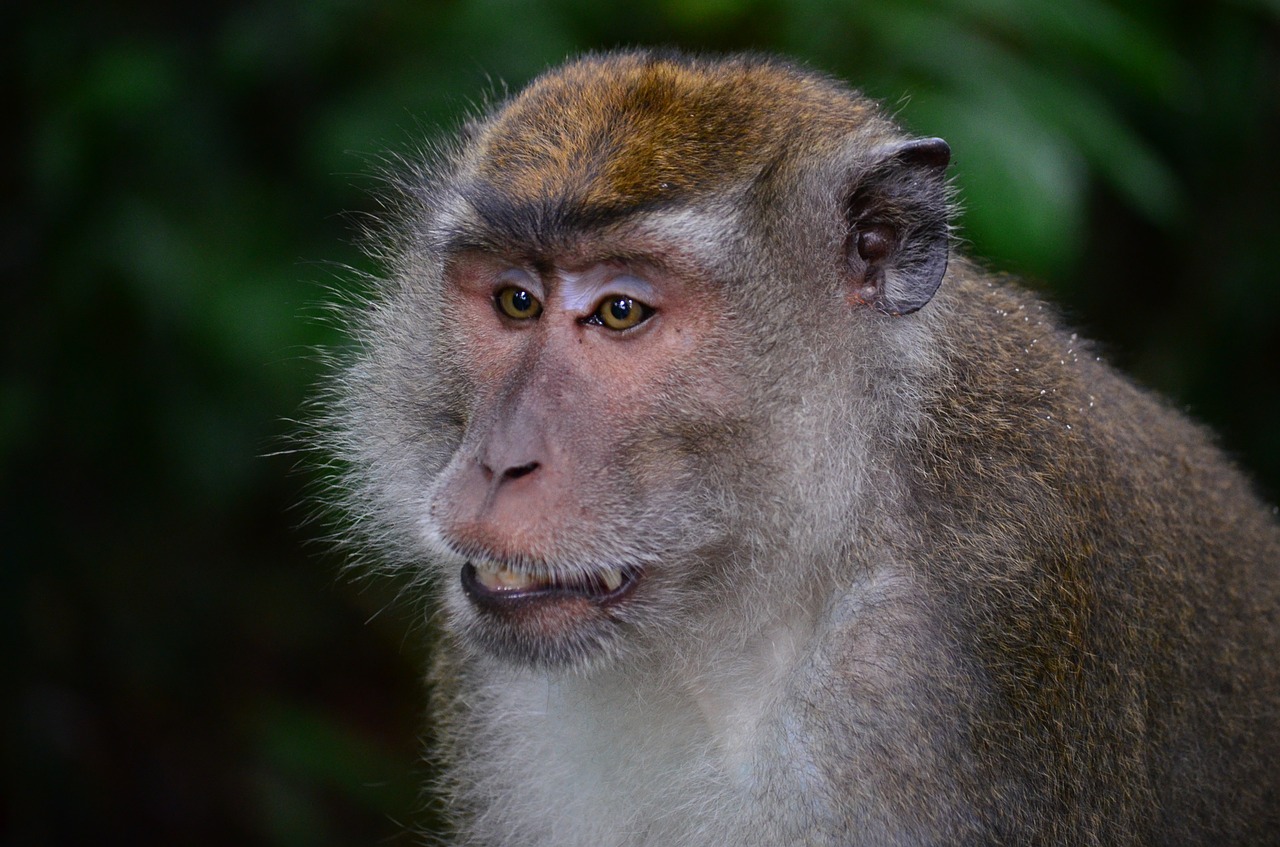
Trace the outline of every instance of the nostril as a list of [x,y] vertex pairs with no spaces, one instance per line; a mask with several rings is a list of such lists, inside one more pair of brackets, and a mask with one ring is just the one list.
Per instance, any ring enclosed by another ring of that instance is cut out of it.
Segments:
[[503,473],[503,478],[507,480],[513,480],[518,479],[531,473],[539,467],[539,462],[531,462],[523,465],[507,468]]

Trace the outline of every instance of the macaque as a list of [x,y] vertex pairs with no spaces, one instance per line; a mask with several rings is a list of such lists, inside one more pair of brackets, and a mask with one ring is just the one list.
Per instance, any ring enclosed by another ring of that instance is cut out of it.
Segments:
[[1039,299],[960,256],[953,240],[945,141],[907,136],[878,105],[836,80],[767,56],[701,58],[639,51],[587,56],[550,72],[472,121],[430,161],[399,176],[396,213],[378,247],[386,278],[349,319],[356,344],[333,382],[328,432],[358,546],[421,579],[440,629],[431,685],[438,791],[459,845],[718,845],[1280,845],[1280,526],[1207,432],[1109,367]]

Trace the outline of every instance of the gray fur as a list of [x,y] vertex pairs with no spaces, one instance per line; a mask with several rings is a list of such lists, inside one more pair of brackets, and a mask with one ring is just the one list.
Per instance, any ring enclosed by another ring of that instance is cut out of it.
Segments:
[[[839,212],[894,131],[878,112],[821,156],[787,144],[766,171],[672,203],[610,218],[596,231],[550,231],[540,251],[611,238],[651,238],[711,269],[726,308],[707,318],[712,339],[701,369],[670,373],[661,387],[666,416],[620,436],[606,482],[588,492],[608,518],[557,551],[564,569],[600,560],[645,566],[645,583],[618,626],[561,653],[520,662],[494,652],[457,582],[467,554],[441,534],[437,493],[475,425],[476,394],[450,345],[440,298],[446,246],[482,225],[466,194],[480,156],[475,139],[406,177],[398,225],[384,253],[389,278],[351,321],[356,349],[334,383],[329,445],[345,467],[343,504],[354,516],[354,545],[419,576],[441,611],[440,651],[432,686],[443,795],[461,845],[557,845],[1280,844],[1280,528],[1208,434],[1113,370],[1036,298],[953,254],[938,295],[915,314],[895,316],[847,303],[840,253],[850,233]],[[894,210],[903,221],[946,214],[942,190],[921,193],[929,207]],[[649,56],[591,57],[604,76]],[[511,106],[502,103],[469,130],[481,140]],[[703,369],[735,396],[712,403]],[[779,63],[776,74],[807,74]]]

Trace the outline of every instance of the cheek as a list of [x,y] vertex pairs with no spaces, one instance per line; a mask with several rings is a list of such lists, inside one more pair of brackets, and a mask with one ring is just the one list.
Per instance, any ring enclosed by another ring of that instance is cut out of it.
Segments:
[[625,357],[610,357],[605,382],[606,436],[616,440],[614,455],[642,490],[658,490],[674,496],[694,484],[703,471],[721,461],[725,452],[742,450],[741,441],[755,431],[750,422],[760,411],[752,409],[733,353],[719,333],[681,328],[681,332],[669,332],[655,345]]
[[629,358],[636,383],[645,386],[645,395],[671,417],[706,423],[728,417],[736,417],[741,411],[738,407],[747,393],[739,372],[740,359],[734,353],[733,338],[723,323],[712,324],[686,318],[670,327],[655,344],[641,355]]
[[[640,414],[643,409],[661,404],[665,405],[673,391],[683,394],[694,383],[705,379],[710,387],[715,385],[715,374],[706,367],[723,347],[725,340],[705,318],[706,309],[696,300],[664,309],[651,330],[639,334],[633,339],[621,339],[602,332],[588,335],[585,344],[579,345],[580,359],[590,370],[590,378],[602,384],[602,391],[617,414],[627,417],[631,413]],[[669,413],[680,414],[680,409],[669,409]]]

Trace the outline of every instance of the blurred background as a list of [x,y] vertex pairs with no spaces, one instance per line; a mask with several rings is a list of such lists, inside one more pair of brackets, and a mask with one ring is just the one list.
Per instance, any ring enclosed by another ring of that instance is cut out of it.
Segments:
[[311,349],[341,344],[321,305],[371,267],[356,249],[354,219],[377,209],[375,170],[386,151],[409,152],[479,102],[582,50],[651,43],[717,51],[747,48],[784,52],[848,79],[890,104],[909,128],[951,141],[969,251],[1052,296],[1122,366],[1213,425],[1273,502],[1280,487],[1280,278],[1280,0],[1193,2],[1144,0],[664,0],[603,3],[598,0],[231,0],[215,3],[17,2],[0,9],[4,103],[0,267],[3,282],[0,398],[0,596],[3,786],[0,790],[0,844],[408,845],[404,826],[432,824],[420,807],[423,647],[414,603],[397,600],[393,582],[345,575],[303,502],[315,474],[288,447],[320,369]]

